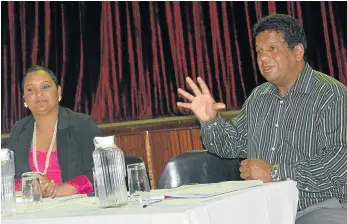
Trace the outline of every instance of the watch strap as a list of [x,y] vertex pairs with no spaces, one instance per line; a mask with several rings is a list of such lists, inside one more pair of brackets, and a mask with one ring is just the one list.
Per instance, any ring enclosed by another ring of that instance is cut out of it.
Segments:
[[280,181],[280,164],[274,164],[272,167],[270,175],[271,177],[272,182],[276,182]]

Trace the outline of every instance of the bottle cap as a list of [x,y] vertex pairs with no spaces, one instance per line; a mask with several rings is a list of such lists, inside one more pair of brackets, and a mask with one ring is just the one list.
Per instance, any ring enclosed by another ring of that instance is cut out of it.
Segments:
[[1,161],[3,161],[1,162],[10,161],[11,157],[10,159],[10,154],[11,154],[9,149],[5,148],[1,149],[1,155],[0,153]]
[[94,144],[95,148],[100,148],[113,147],[115,145],[114,140],[114,136],[108,136],[106,137],[95,137],[93,141],[94,141]]

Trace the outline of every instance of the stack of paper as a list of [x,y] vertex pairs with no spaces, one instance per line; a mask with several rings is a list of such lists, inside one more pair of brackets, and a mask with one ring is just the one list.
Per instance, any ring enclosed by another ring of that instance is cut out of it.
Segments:
[[209,184],[195,185],[195,187],[194,188],[190,188],[184,189],[183,185],[182,190],[177,189],[177,192],[173,192],[171,193],[165,194],[165,197],[170,198],[204,198],[211,197],[223,194],[232,192],[246,189],[262,185],[263,183],[262,181],[258,180],[251,180],[247,181],[232,181],[217,183]]

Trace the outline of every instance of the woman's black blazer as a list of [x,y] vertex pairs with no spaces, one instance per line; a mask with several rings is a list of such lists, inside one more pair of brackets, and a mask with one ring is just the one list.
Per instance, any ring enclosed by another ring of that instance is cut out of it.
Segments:
[[[102,136],[102,133],[90,116],[80,113],[75,112],[67,108],[59,106],[57,130],[57,138],[56,136],[58,162],[60,166],[63,183],[78,176],[83,175],[87,176],[93,184],[93,177],[92,168],[94,167],[92,154],[94,150],[93,138],[97,136]],[[31,171],[29,164],[29,154],[32,140],[35,118],[31,115],[30,115],[15,123],[15,124],[12,128],[11,133],[7,142],[7,147],[14,152],[15,162],[15,177],[20,178],[22,173]]]

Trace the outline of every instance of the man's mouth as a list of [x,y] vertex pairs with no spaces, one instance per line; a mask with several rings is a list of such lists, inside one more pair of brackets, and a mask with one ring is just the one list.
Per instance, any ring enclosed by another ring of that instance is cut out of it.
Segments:
[[263,70],[264,72],[268,72],[273,68],[275,67],[273,66],[263,66]]

